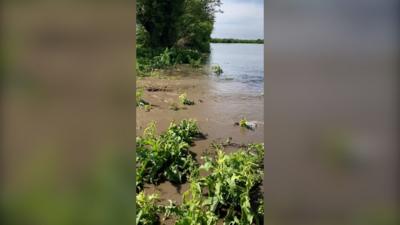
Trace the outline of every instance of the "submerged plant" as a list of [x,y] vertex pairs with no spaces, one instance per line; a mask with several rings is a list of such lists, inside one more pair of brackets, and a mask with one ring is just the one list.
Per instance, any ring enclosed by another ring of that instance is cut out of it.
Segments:
[[223,71],[220,65],[216,64],[217,65],[212,66],[212,68],[211,68],[213,72],[217,75],[221,75],[223,72]]
[[239,126],[242,127],[247,128],[248,124],[247,126],[248,121],[244,118],[242,118],[239,122]]
[[187,98],[187,94],[185,93],[184,93],[180,95],[179,98],[180,103],[184,105],[193,105],[195,104],[194,101],[191,100]]
[[243,117],[240,121],[235,123],[235,125],[237,125],[243,128],[250,129],[248,130],[253,130],[257,127],[257,123],[254,121],[248,122],[250,121],[248,121],[244,118]]

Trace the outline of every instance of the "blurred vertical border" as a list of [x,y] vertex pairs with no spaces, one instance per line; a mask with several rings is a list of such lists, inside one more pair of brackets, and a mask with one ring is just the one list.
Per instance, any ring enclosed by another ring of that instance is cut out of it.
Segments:
[[[266,204],[266,224],[291,224],[390,225],[399,223],[399,147],[398,99],[399,93],[399,2],[394,0],[373,0],[283,1],[265,1],[265,88]],[[135,114],[134,102],[135,76],[135,1],[49,1],[10,0],[1,2],[1,186],[1,212],[3,224],[61,225],[78,224],[133,224],[135,216],[134,168]]]
[[330,0],[326,1],[298,0],[270,0],[265,2],[265,142],[266,149],[265,176],[266,224],[348,225],[390,225],[399,224],[399,107],[399,0]]
[[1,2],[1,183],[1,214],[2,224],[15,225],[29,224],[34,225],[62,225],[91,224],[95,225],[134,224],[135,216],[135,100],[135,1],[117,0],[113,1],[67,0],[52,1],[40,0],[7,0]]

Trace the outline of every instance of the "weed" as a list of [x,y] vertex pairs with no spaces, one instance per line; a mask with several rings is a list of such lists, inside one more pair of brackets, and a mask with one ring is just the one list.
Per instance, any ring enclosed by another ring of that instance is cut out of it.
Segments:
[[179,124],[171,123],[167,131],[160,135],[156,135],[156,130],[155,123],[150,124],[145,130],[143,136],[136,139],[136,150],[137,154],[136,161],[136,178],[137,188],[139,191],[143,187],[144,183],[151,183],[156,184],[165,179],[175,183],[181,183],[186,181],[192,170],[196,165],[196,163],[188,149],[193,140],[194,137],[200,134],[197,124],[194,120],[182,120]]
[[212,68],[211,68],[214,73],[219,76],[220,75],[224,72],[223,71],[221,67],[219,67],[221,66],[217,64],[217,65],[212,66]]
[[184,105],[193,105],[195,104],[194,101],[190,100],[187,98],[187,94],[185,93],[184,93],[180,95],[179,98],[179,102]]
[[200,168],[210,172],[212,174],[198,180],[196,189],[193,188],[189,189],[185,196],[191,195],[194,198],[201,198],[199,194],[203,192],[203,190],[207,190],[207,196],[202,198],[201,205],[207,206],[208,210],[220,216],[219,212],[223,210],[227,212],[224,218],[224,224],[251,224],[260,220],[261,214],[252,208],[258,208],[257,203],[251,202],[251,196],[255,194],[256,187],[261,184],[263,173],[263,156],[264,148],[263,144],[254,144],[231,154],[225,154],[221,148],[217,150],[217,154],[214,160],[210,157],[204,157],[205,162]]
[[156,205],[156,201],[158,200],[158,196],[156,195],[145,195],[144,192],[140,192],[136,197],[136,207],[137,211],[136,222],[137,225],[152,225],[156,224],[159,220],[159,218],[158,214],[160,211],[160,207]]
[[245,128],[251,130],[255,130],[256,126],[257,128],[257,123],[253,121],[251,122],[248,121],[244,118],[243,118],[237,123],[234,124],[237,125],[243,128]]
[[239,126],[242,127],[247,128],[247,125],[248,121],[244,118],[242,118],[239,123]]
[[[138,194],[137,201],[138,212],[137,217],[137,224],[157,224],[160,215],[164,215],[164,220],[172,216],[176,217],[176,225],[216,225],[219,219],[224,219],[224,225],[246,225],[255,224],[259,225],[263,223],[264,203],[259,190],[263,175],[264,144],[251,144],[244,146],[234,153],[226,154],[222,146],[218,144],[213,145],[216,152],[215,156],[207,155],[203,156],[204,162],[200,167],[189,154],[188,147],[196,136],[200,133],[196,122],[192,120],[183,120],[179,124],[171,123],[167,131],[157,136],[155,123],[150,124],[144,131],[143,136],[137,138],[137,185],[140,190],[145,182],[156,183],[162,179],[166,179],[172,182],[183,182],[187,179],[190,183],[190,187],[183,195],[182,205],[177,205],[171,201],[165,206],[156,206],[157,196],[145,196],[142,191]],[[200,177],[200,170],[206,170],[208,175]]]
[[205,56],[197,50],[191,49],[173,48],[156,48],[158,49],[149,48],[139,45],[141,46],[137,46],[137,52],[136,71],[139,77],[155,76],[159,76],[160,74],[158,70],[168,69],[174,67],[178,64],[189,64],[193,67],[196,68],[200,67],[204,60]]
[[192,59],[190,57],[189,62],[189,63],[192,67],[197,68],[199,68],[201,65],[201,58],[196,59],[198,60]]
[[149,104],[145,105],[144,106],[144,110],[147,112],[149,112],[152,108],[153,107]]

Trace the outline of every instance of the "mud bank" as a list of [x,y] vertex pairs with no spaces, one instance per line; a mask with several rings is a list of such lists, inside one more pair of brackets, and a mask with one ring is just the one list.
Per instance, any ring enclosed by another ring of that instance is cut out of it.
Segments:
[[[137,88],[142,88],[144,92],[143,99],[151,104],[150,112],[138,106],[136,110],[137,115],[136,128],[137,135],[141,135],[149,123],[153,121],[156,122],[158,132],[164,131],[167,129],[171,121],[177,121],[190,118],[197,120],[201,131],[206,135],[205,139],[195,141],[194,145],[190,149],[196,156],[198,162],[202,163],[201,156],[206,151],[212,151],[210,145],[214,142],[224,142],[230,138],[232,146],[226,147],[225,151],[229,152],[233,151],[243,144],[254,143],[263,143],[264,135],[263,108],[264,96],[260,93],[259,95],[247,94],[245,90],[236,90],[233,92],[222,91],[217,87],[216,82],[224,82],[214,79],[216,78],[199,71],[192,72],[188,75],[187,71],[176,71],[166,77],[160,78],[152,77],[137,79]],[[180,204],[182,200],[182,194],[188,189],[188,184],[183,184],[179,186],[175,186],[168,182],[156,186],[152,185],[146,185],[144,189],[145,193],[158,193],[162,202],[166,201],[169,199]],[[254,121],[257,126],[254,130],[250,130],[236,126],[235,125],[241,118],[245,118],[249,121]],[[184,106],[179,103],[179,97],[182,93],[186,93],[188,99],[194,101],[195,105],[186,105]],[[171,105],[178,105],[180,109],[176,110],[172,109]]]

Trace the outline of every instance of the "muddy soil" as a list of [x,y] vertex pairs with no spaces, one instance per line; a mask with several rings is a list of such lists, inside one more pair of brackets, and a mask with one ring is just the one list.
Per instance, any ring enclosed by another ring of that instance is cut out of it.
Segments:
[[[160,78],[142,78],[137,80],[137,88],[143,88],[144,92],[144,100],[150,103],[152,107],[150,111],[137,107],[136,111],[137,115],[136,128],[137,135],[142,134],[144,129],[150,122],[155,121],[159,132],[167,129],[171,121],[178,121],[191,118],[197,120],[200,130],[206,135],[205,139],[195,141],[194,145],[190,149],[196,156],[198,162],[202,163],[201,157],[204,152],[212,150],[210,145],[214,142],[224,142],[228,139],[231,139],[232,146],[224,148],[226,152],[231,152],[237,150],[239,145],[250,143],[263,143],[264,134],[263,111],[263,104],[264,98],[262,94],[256,96],[247,94],[239,90],[235,93],[229,95],[225,92],[221,93],[214,85],[216,80],[202,70],[196,71],[180,70],[169,73],[168,77]],[[158,193],[162,204],[169,200],[176,201],[179,205],[182,201],[182,195],[188,188],[189,184],[184,184],[179,186],[175,186],[168,182],[156,186],[152,185],[145,185],[145,194]],[[249,121],[254,121],[257,125],[256,129],[252,130],[245,129],[235,125],[241,118],[245,118]],[[183,106],[179,104],[179,94],[186,93],[188,98],[196,104]],[[180,110],[175,110],[170,107],[175,104],[179,106]]]

